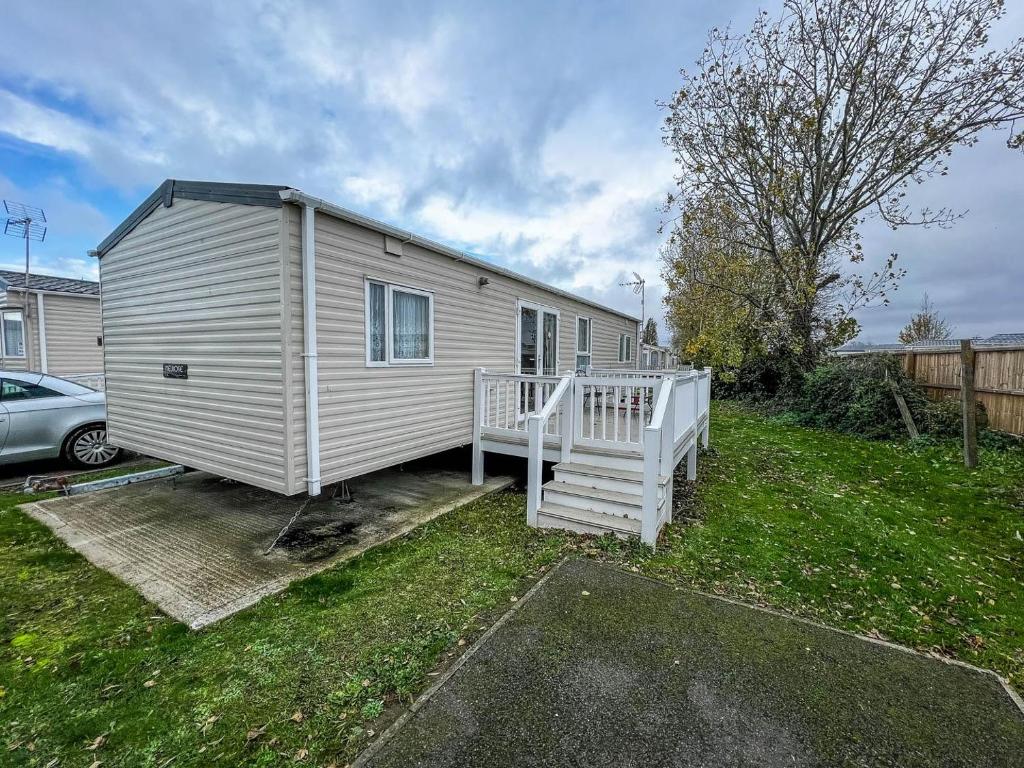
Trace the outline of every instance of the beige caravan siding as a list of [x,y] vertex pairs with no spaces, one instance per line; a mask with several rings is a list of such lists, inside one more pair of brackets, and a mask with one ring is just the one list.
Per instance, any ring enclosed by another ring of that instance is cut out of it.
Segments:
[[[637,322],[406,242],[402,257],[385,254],[383,234],[319,213],[316,227],[321,463],[323,482],[332,482],[471,442],[472,436],[473,371],[476,366],[510,372],[515,364],[517,298],[553,307],[560,312],[559,371],[571,370],[575,363],[575,325],[577,313],[594,319],[594,366],[617,366],[618,334],[635,334]],[[365,367],[364,279],[369,277],[434,292],[434,365],[428,366]],[[490,284],[480,287],[478,278],[487,277]]]
[[[104,345],[109,435],[114,444],[281,492],[289,492],[283,400],[281,274],[282,212],[277,208],[175,199],[172,207],[159,207],[101,258]],[[188,380],[163,379],[162,363],[187,363]]]
[[[102,347],[97,344],[97,337],[101,335],[100,302],[98,298],[69,295],[43,294],[48,372],[58,376],[95,373],[101,373],[103,369]],[[34,309],[39,305],[33,304]]]

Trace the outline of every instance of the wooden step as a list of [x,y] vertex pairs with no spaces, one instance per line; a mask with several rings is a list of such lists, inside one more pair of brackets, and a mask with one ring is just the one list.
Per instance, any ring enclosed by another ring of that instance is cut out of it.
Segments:
[[642,495],[638,492],[630,493],[591,487],[554,480],[543,485],[543,500],[563,506],[628,517],[640,520],[642,507]]
[[[643,473],[638,471],[599,466],[577,462],[563,462],[553,466],[554,479],[578,485],[632,493],[642,493]],[[663,495],[669,476],[659,476],[658,481],[658,493]]]
[[604,477],[634,483],[642,483],[643,472],[609,467],[603,467],[595,465],[576,462],[561,462],[553,467],[555,472],[561,471],[566,473],[591,477]]
[[597,535],[609,533],[624,537],[640,535],[641,525],[639,520],[559,505],[545,501],[538,511],[538,527],[556,528]]
[[643,459],[641,455],[635,453],[576,445],[572,448],[570,456],[570,463],[604,467],[629,471],[642,471]]

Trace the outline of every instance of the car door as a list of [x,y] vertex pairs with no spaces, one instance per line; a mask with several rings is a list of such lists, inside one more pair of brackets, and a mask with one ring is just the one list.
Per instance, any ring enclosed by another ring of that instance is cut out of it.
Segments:
[[0,401],[0,454],[2,454],[9,433],[10,423],[10,419],[9,414],[5,406]]
[[21,380],[3,379],[0,383],[0,401],[7,414],[7,438],[0,453],[6,462],[23,461],[59,456],[68,414],[67,409],[82,405],[76,399],[40,385]]

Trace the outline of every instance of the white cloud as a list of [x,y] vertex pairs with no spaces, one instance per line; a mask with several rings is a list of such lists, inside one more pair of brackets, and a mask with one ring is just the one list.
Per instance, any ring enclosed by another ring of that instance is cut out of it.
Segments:
[[26,142],[42,145],[54,150],[74,153],[86,157],[92,155],[92,147],[97,139],[96,133],[80,121],[64,113],[31,102],[7,91],[0,90],[0,131]]

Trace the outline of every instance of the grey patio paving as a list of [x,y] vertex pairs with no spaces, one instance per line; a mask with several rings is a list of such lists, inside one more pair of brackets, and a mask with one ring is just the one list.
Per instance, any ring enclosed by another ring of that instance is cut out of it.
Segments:
[[681,590],[586,561],[568,561],[469,655],[462,666],[369,749],[357,764],[382,768],[394,766],[795,766],[977,766],[986,768],[1024,766],[1024,716],[994,676],[759,610]]
[[[109,490],[29,504],[26,510],[93,563],[112,572],[172,616],[196,629],[244,608],[293,581],[402,534],[440,514],[510,483],[512,478],[490,477],[481,488],[470,485],[468,472],[442,468],[424,461],[350,480],[352,502],[332,498],[330,490],[304,507],[305,496],[290,498],[201,472]],[[268,554],[276,537],[298,511],[300,515]]]

